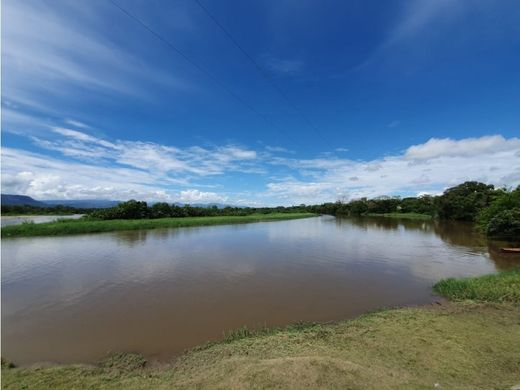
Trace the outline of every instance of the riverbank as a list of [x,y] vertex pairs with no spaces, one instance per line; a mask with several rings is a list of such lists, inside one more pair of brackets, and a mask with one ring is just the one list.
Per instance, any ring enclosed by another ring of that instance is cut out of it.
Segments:
[[[22,388],[180,388],[350,388],[362,389],[433,388],[509,388],[520,383],[519,371],[520,367],[520,325],[520,270],[485,277],[443,281],[435,285],[435,289],[454,299],[451,303],[436,304],[422,307],[394,309],[364,315],[356,319],[328,325],[298,325],[276,330],[249,331],[244,329],[232,333],[223,341],[196,348],[169,364],[147,366],[145,360],[138,355],[124,354],[113,356],[94,366],[80,365],[22,368],[2,368],[2,386],[7,389]],[[471,301],[461,300],[471,296]]]
[[89,219],[69,220],[61,220],[53,222],[36,224],[32,223],[28,223],[3,227],[1,233],[1,237],[55,236],[129,230],[183,227],[202,226],[226,224],[274,221],[295,219],[312,217],[316,214],[308,213],[272,213],[270,214],[255,214],[243,216],[188,217],[149,219],[127,220],[93,220]]
[[371,217],[381,217],[399,219],[403,219],[424,220],[430,220],[434,218],[431,215],[418,213],[400,213],[397,212],[393,213],[370,213],[366,214],[366,216]]

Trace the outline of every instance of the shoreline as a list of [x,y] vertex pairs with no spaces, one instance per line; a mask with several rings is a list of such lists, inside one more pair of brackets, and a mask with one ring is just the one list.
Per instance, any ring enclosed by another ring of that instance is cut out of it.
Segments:
[[432,386],[436,383],[446,388],[464,386],[473,388],[510,387],[518,384],[517,367],[520,357],[520,329],[518,325],[520,308],[520,269],[475,278],[447,279],[435,284],[434,291],[450,299],[444,302],[400,308],[391,308],[364,314],[353,319],[323,324],[296,324],[285,327],[254,330],[243,328],[231,332],[223,340],[207,343],[193,348],[169,363],[148,362],[139,354],[123,353],[108,356],[96,365],[76,364],[12,368],[2,367],[3,384],[15,388],[19,386],[65,388],[84,386],[116,388],[172,388],[212,387],[223,388],[277,387],[301,388],[306,387],[340,387],[373,388],[384,382],[388,388]]
[[1,229],[1,238],[22,237],[49,236],[59,236],[81,234],[148,229],[206,226],[260,222],[278,221],[307,218],[317,216],[317,214],[309,213],[272,213],[268,214],[254,214],[243,216],[222,216],[200,217],[186,217],[151,219],[123,220],[108,220],[70,219],[44,223],[32,223],[6,226]]

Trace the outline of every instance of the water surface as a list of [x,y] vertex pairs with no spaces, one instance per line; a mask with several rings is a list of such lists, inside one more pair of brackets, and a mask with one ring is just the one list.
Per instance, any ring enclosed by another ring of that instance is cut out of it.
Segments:
[[6,226],[13,225],[17,225],[28,222],[37,223],[53,222],[59,219],[77,219],[81,218],[84,214],[74,214],[70,215],[35,215],[13,216],[1,216],[1,227]]
[[74,236],[3,239],[2,245],[2,355],[19,364],[47,361],[58,362],[93,362],[111,351],[137,351],[152,359],[168,359],[193,346],[222,337],[223,332],[243,326],[272,326],[304,321],[332,321],[349,318],[375,308],[426,303],[433,300],[431,284],[443,277],[480,275],[511,266],[514,257],[501,254],[495,244],[490,245],[466,224],[380,219],[341,219],[326,216],[300,220],[234,225],[120,232]]

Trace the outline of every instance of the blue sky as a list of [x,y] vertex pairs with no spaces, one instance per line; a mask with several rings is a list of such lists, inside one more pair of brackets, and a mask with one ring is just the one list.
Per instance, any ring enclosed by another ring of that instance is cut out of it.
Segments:
[[199,1],[253,60],[248,59],[195,0],[113,0],[180,51],[188,60],[108,0],[74,1],[2,1],[2,192],[27,194],[38,199],[134,198],[152,201],[209,202],[256,205],[312,203],[365,196],[433,194],[465,180],[479,180],[498,185],[520,185],[520,18],[520,4],[515,1],[468,0],[404,1]]

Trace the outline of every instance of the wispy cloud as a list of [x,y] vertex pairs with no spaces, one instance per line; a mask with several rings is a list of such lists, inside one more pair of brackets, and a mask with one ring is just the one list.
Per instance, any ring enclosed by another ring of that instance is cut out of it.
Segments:
[[38,154],[11,148],[2,148],[2,190],[8,193],[27,194],[39,199],[97,199],[101,198],[121,200],[136,199],[175,202],[226,202],[227,196],[218,193],[201,191],[197,189],[173,190],[170,186],[183,184],[181,180],[176,180],[163,177],[158,173],[147,172],[129,168],[107,167],[91,165],[86,163],[66,161]]
[[[3,19],[8,22],[2,24],[2,59],[3,73],[9,76],[3,78],[3,99],[22,102],[28,105],[44,106],[51,90],[53,99],[70,99],[79,93],[116,94],[130,95],[136,98],[148,99],[152,97],[142,84],[159,86],[185,91],[192,86],[157,67],[153,66],[125,50],[98,31],[101,19],[111,15],[110,12],[92,12],[92,7],[86,7],[82,2],[62,2],[58,5],[44,2],[16,1],[4,1],[3,6]],[[84,129],[84,125],[77,120],[69,125]],[[97,4],[103,9],[109,5]]]
[[[411,2],[406,2],[401,15],[395,24],[385,35],[383,40],[375,48],[365,60],[352,69],[358,71],[366,68],[366,67],[382,60],[389,55],[393,55],[393,51],[398,47],[404,45],[409,45],[414,42],[424,38],[423,33],[434,28],[438,31],[442,29],[443,22],[449,21],[463,9],[466,7],[471,7],[473,3],[456,0],[438,0],[434,1],[424,0],[418,0]],[[419,49],[423,49],[422,42]],[[431,26],[435,24],[435,28]]]
[[100,164],[110,163],[148,171],[161,172],[166,175],[175,176],[189,174],[201,176],[218,175],[231,171],[240,172],[246,172],[255,167],[257,156],[256,151],[235,145],[228,145],[205,148],[198,146],[181,148],[149,142],[120,140],[108,141],[77,130],[53,126],[52,131],[61,137],[46,138],[32,137],[33,142],[42,148],[58,152],[65,156],[81,159]]

